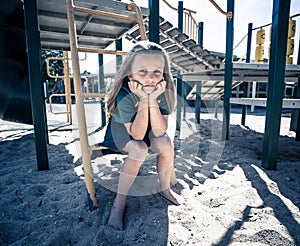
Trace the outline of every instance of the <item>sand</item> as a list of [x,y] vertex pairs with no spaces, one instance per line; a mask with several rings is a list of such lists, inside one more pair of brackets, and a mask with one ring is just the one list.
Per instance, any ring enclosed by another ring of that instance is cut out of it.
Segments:
[[[124,222],[125,231],[116,231],[106,225],[114,197],[119,171],[125,156],[112,156],[108,158],[98,158],[93,163],[96,191],[99,208],[93,211],[88,211],[87,196],[82,171],[77,127],[75,123],[71,126],[66,122],[66,115],[52,115],[47,108],[47,114],[49,129],[49,141],[48,150],[50,171],[37,171],[33,127],[26,125],[0,121],[0,194],[0,245],[202,245],[300,245],[300,142],[293,141],[295,134],[289,130],[290,112],[283,114],[280,133],[277,171],[267,171],[261,166],[264,125],[264,109],[257,109],[246,117],[246,126],[239,125],[241,117],[239,109],[234,109],[231,115],[230,140],[221,142],[222,115],[215,119],[212,114],[202,112],[200,126],[194,124],[194,116],[190,108],[182,122],[182,130],[180,134],[171,129],[169,134],[174,138],[176,175],[178,183],[174,187],[186,199],[182,206],[174,206],[156,193],[158,185],[155,170],[155,155],[151,153],[141,169],[140,173],[128,199]],[[93,108],[96,105],[88,104],[89,134],[91,144],[101,139],[104,132],[99,130],[99,115]],[[63,111],[63,105],[55,105],[55,109]]]

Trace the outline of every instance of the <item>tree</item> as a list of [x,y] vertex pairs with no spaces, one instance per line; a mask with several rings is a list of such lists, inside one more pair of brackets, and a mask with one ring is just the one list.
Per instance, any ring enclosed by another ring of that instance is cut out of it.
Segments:
[[[47,58],[54,57],[60,58],[63,57],[63,51],[51,50],[43,50],[41,51],[42,67],[42,82],[45,82],[47,79],[49,83],[48,85],[49,87],[49,91],[51,91],[57,79],[51,78],[47,75],[46,63],[45,61]],[[64,68],[63,61],[61,60],[51,60],[51,62],[49,62],[49,66],[50,74],[52,75],[56,75],[56,74],[60,75],[64,75]]]

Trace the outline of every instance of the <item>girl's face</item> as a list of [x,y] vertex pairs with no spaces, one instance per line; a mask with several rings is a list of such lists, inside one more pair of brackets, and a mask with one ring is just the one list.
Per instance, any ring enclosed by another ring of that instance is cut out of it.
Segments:
[[139,83],[143,85],[143,90],[148,94],[154,91],[157,84],[163,79],[164,63],[164,59],[162,55],[152,54],[137,54],[134,58],[131,69],[131,75],[129,75],[129,79],[138,81]]

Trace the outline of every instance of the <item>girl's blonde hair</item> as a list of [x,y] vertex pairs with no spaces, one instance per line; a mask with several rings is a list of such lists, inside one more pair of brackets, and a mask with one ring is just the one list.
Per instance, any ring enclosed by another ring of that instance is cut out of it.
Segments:
[[115,77],[115,81],[112,85],[108,95],[107,104],[108,113],[114,113],[116,106],[116,98],[123,84],[129,81],[128,77],[131,73],[131,69],[132,65],[134,59],[137,54],[152,54],[156,55],[158,54],[163,56],[165,64],[163,74],[164,79],[167,83],[166,82],[166,87],[165,96],[170,112],[174,112],[176,101],[176,96],[175,87],[170,69],[169,60],[167,52],[163,50],[163,48],[157,44],[149,41],[141,41],[136,43],[132,49],[128,52],[125,59]]

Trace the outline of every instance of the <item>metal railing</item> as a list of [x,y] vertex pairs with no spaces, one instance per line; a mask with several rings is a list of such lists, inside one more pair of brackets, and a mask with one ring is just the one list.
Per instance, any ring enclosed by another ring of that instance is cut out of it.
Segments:
[[[197,42],[198,36],[198,26],[197,22],[193,16],[192,15],[192,14],[196,14],[196,11],[190,9],[184,8],[183,14],[184,16],[184,21],[183,32],[189,36],[189,37]],[[175,11],[179,11],[178,10],[177,8],[172,6],[167,0],[163,0],[164,3],[171,9]]]
[[[63,79],[64,86],[65,90],[65,93],[59,93],[51,94],[49,98],[50,113],[54,114],[67,114],[67,120],[71,125],[72,123],[72,101],[71,97],[73,97],[76,95],[71,93],[71,81],[70,79],[74,76],[70,76],[69,67],[69,60],[68,53],[69,52],[65,51],[63,53],[63,57],[50,57],[46,59],[45,60],[46,64],[46,68],[48,77],[56,79]],[[56,75],[51,74],[50,69],[50,61],[54,61],[55,60],[61,60],[63,63],[64,71],[64,75],[60,75],[56,74]],[[52,103],[53,105],[52,98],[55,97],[65,97],[66,111],[54,112]],[[84,76],[80,77],[85,80],[85,86],[84,90],[88,93],[88,78]],[[85,52],[85,57],[79,60],[84,61],[87,57],[86,53]]]

